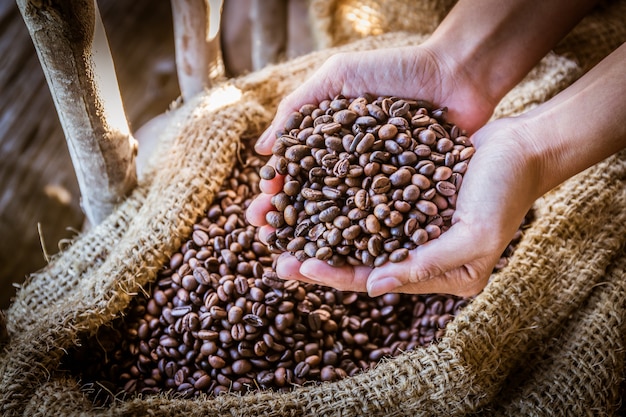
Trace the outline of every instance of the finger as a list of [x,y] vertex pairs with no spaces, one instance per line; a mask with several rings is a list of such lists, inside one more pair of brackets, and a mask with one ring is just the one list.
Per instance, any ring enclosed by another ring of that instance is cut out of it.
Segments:
[[370,296],[376,296],[389,292],[438,293],[445,293],[461,295],[479,291],[486,283],[490,273],[496,261],[486,245],[476,245],[475,241],[482,241],[480,236],[473,236],[464,223],[458,222],[438,238],[430,241],[413,250],[404,261],[397,263],[388,263],[372,271],[367,282],[367,289]]
[[268,236],[274,232],[276,232],[274,228],[268,225],[263,225],[257,229],[258,231],[258,236],[261,241],[262,242],[267,245],[268,240]]
[[299,270],[300,274],[308,278],[318,284],[334,288],[343,291],[349,291],[366,292],[366,287],[367,279],[370,273],[371,268],[364,266],[354,266],[346,265],[339,267],[333,267],[326,262],[313,258],[307,260],[302,263]]
[[263,193],[261,193],[252,201],[246,211],[246,218],[251,225],[256,226],[262,226],[267,224],[266,218],[266,214],[270,211],[275,210],[275,209],[271,202],[272,195]]
[[286,280],[303,280],[307,278],[300,273],[300,268],[302,263],[298,261],[295,257],[289,254],[288,252],[284,252],[277,258],[276,262],[276,266],[275,270],[279,278]]
[[286,112],[282,109],[284,105],[282,103],[278,108],[277,113],[271,124],[260,136],[255,145],[255,151],[262,155],[272,155],[272,148],[277,138],[277,135],[283,131],[288,119],[289,114],[296,110],[290,110]]
[[424,281],[406,284],[399,266],[396,272],[392,271],[376,281],[368,281],[367,288],[368,294],[372,297],[376,297],[388,293],[425,294],[449,294],[464,297],[476,296],[488,284],[489,274],[483,275],[481,271],[491,271],[493,267],[489,268],[480,266],[476,267],[472,263],[455,268],[439,276],[436,276]]
[[295,257],[288,253],[284,251],[278,258],[276,264],[276,272],[279,278],[286,280],[296,280],[307,283],[319,285],[319,283],[301,274],[299,270],[302,264]]
[[276,138],[276,132],[274,127],[274,123],[272,123],[259,137],[256,142],[254,148],[257,153],[261,155],[271,155],[274,142]]
[[[255,145],[255,151],[263,155],[270,155],[276,138],[276,134],[283,131],[291,114],[297,111],[305,104],[315,104],[341,93],[343,83],[333,77],[327,77],[324,69],[319,70],[308,80],[283,99],[278,106],[276,114],[270,126],[262,134]],[[324,68],[328,69],[328,65]]]
[[259,187],[262,192],[269,195],[273,195],[278,193],[283,190],[284,182],[284,176],[279,174],[275,174],[277,175],[271,180],[265,180],[261,179],[259,183]]
[[[259,183],[259,187],[261,191],[267,194],[276,194],[281,191],[284,184],[284,175],[276,173],[273,179],[269,180],[261,179]],[[275,168],[277,158],[273,155],[267,162],[266,164]]]

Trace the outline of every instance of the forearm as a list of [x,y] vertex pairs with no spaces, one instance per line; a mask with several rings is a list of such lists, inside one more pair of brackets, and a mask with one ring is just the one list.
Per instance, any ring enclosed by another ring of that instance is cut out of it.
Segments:
[[597,1],[593,0],[577,0],[573,1],[561,0],[540,1],[524,0],[460,0],[446,17],[426,43],[435,53],[445,53],[444,60],[457,67],[454,70],[464,75],[492,101],[494,107],[501,98],[524,77],[541,58],[585,16]]
[[528,138],[530,158],[536,160],[539,171],[539,195],[543,194],[570,177],[626,147],[626,72],[623,67],[626,62],[626,43],[615,51],[570,87],[547,102],[519,117],[516,124],[521,130],[524,137]]

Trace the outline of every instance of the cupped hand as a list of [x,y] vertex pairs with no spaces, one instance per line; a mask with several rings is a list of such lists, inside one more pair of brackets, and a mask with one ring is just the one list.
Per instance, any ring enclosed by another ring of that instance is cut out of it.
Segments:
[[[326,61],[311,78],[282,101],[272,124],[260,138],[256,146],[257,153],[269,155],[278,131],[284,126],[289,115],[305,104],[317,103],[340,94],[351,98],[367,93],[377,96],[396,96],[430,101],[437,106],[448,106],[448,120],[469,132],[476,131],[490,116],[495,104],[487,97],[482,96],[480,87],[472,83],[471,74],[460,68],[449,58],[425,46],[418,46],[354,53],[337,54]],[[371,295],[391,291],[416,292],[432,292],[446,288],[441,292],[462,293],[475,292],[484,285],[486,273],[499,257],[490,245],[471,247],[472,251],[482,250],[489,255],[459,251],[466,255],[462,264],[452,266],[457,260],[442,258],[453,250],[442,251],[440,247],[447,242],[457,248],[470,240],[466,233],[487,234],[485,230],[478,230],[491,215],[478,219],[471,204],[480,205],[486,202],[473,199],[469,193],[465,214],[458,213],[454,220],[457,224],[447,231],[444,243],[433,241],[414,250],[406,261],[377,268],[373,271],[365,267],[334,268],[325,263],[312,259],[301,264],[294,258],[285,254],[278,260],[277,271],[280,277],[305,280],[318,277],[318,283],[344,290],[369,291]],[[282,189],[283,177],[277,175],[273,180],[261,180],[262,194],[253,201],[247,211],[249,223],[260,227],[260,236],[263,240],[272,230],[264,218],[272,208],[271,197]],[[429,279],[446,271],[446,279]],[[489,158],[488,151],[481,158]],[[502,244],[504,239],[498,239],[498,245]]]
[[344,266],[337,268],[316,259],[309,259],[302,263],[287,254],[282,254],[277,265],[277,274],[286,279],[297,279],[348,291],[368,292],[373,297],[389,292],[416,293],[446,293],[461,296],[470,296],[479,293],[487,283],[493,269],[507,245],[509,244],[527,212],[538,197],[538,166],[531,148],[517,129],[514,119],[503,119],[488,124],[473,135],[472,140],[477,150],[464,177],[457,201],[457,209],[452,219],[452,226],[438,238],[430,241],[409,252],[408,258],[398,263],[389,262],[377,268]]

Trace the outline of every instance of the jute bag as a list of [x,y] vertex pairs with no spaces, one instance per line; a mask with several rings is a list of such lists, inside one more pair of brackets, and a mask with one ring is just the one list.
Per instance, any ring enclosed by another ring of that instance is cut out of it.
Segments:
[[[536,217],[506,268],[493,276],[488,286],[449,324],[441,341],[381,362],[376,368],[341,381],[294,388],[291,392],[268,392],[183,399],[168,395],[132,398],[96,408],[75,377],[60,370],[60,363],[66,351],[78,343],[80,335],[91,334],[122,314],[134,295],[156,278],[157,272],[190,234],[193,223],[208,206],[235,161],[237,149],[245,140],[257,137],[269,123],[280,99],[310,75],[328,56],[339,50],[359,50],[421,43],[427,35],[402,32],[377,35],[330,48],[219,85],[176,110],[168,127],[163,133],[148,173],[133,193],[103,224],[81,235],[44,269],[29,278],[6,313],[10,338],[0,358],[0,396],[3,416],[170,416],[175,415],[206,416],[308,416],[555,415],[613,415],[617,409],[619,386],[624,374],[626,306],[626,151],[611,157],[563,184],[536,202]],[[573,82],[585,68],[570,58],[551,53],[499,104],[495,117],[517,114],[543,102]]]

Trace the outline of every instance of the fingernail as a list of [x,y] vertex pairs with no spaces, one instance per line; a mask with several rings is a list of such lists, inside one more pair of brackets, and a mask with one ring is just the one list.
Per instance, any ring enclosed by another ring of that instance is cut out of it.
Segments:
[[313,265],[309,262],[308,261],[304,261],[300,268],[300,273],[309,279],[316,282],[323,282],[323,277],[318,274],[319,270]]
[[272,125],[270,125],[261,135],[257,141],[255,145],[255,150],[258,150],[258,148],[263,147],[266,143],[273,129]]
[[375,297],[391,292],[402,285],[401,281],[394,277],[383,277],[372,281],[368,281],[367,286],[368,295],[371,297]]

